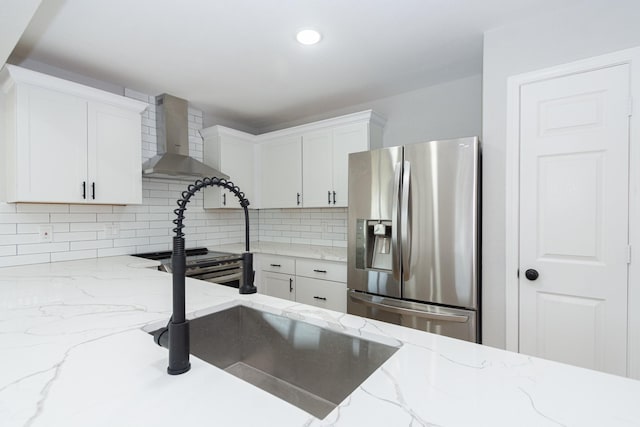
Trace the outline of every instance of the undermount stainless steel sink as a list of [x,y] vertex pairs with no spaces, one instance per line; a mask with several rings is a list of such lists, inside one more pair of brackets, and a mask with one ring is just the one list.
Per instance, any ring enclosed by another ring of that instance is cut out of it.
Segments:
[[302,409],[320,419],[325,417],[393,354],[397,351],[398,347],[388,345],[344,334],[291,318],[239,305],[228,309],[190,320],[191,354]]

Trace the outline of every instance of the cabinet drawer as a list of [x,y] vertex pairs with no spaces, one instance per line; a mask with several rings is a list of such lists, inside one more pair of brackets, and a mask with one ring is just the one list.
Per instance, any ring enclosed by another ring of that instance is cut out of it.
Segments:
[[347,279],[347,268],[346,263],[320,260],[302,259],[298,259],[296,263],[296,275],[299,276],[346,283]]
[[274,256],[266,255],[261,256],[261,269],[264,271],[274,272],[295,275],[295,259],[293,258]]
[[297,277],[296,284],[296,301],[302,303],[341,312],[346,312],[347,298],[347,293],[346,284],[342,283],[303,277]]

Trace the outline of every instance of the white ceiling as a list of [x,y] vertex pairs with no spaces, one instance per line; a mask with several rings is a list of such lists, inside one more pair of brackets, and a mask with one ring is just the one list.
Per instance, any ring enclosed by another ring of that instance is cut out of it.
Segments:
[[[12,60],[29,59],[150,94],[169,93],[189,100],[191,104],[212,114],[256,128],[296,119],[482,72],[482,35],[484,31],[533,14],[564,6],[576,0],[217,0],[48,0],[43,3],[15,49]],[[296,29],[311,26],[323,32],[323,40],[316,46],[301,46],[295,40]]]

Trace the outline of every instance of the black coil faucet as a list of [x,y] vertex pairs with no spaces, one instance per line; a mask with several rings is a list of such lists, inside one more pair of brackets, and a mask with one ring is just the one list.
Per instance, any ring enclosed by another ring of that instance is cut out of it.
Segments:
[[176,217],[172,222],[177,226],[172,230],[176,233],[173,239],[172,270],[173,280],[173,314],[167,328],[156,335],[156,342],[162,345],[161,341],[165,341],[162,337],[168,330],[169,365],[166,371],[172,375],[182,374],[190,369],[189,355],[190,351],[189,334],[189,324],[186,318],[185,285],[186,255],[183,229],[184,214],[191,199],[197,192],[206,187],[215,186],[225,188],[237,197],[240,205],[244,209],[245,227],[245,251],[241,256],[243,264],[242,282],[239,288],[239,294],[251,294],[257,292],[254,284],[253,255],[250,251],[249,224],[248,206],[250,202],[236,185],[222,178],[213,177],[200,179],[189,185],[186,190],[181,193],[181,197],[177,202],[178,208],[174,210]]

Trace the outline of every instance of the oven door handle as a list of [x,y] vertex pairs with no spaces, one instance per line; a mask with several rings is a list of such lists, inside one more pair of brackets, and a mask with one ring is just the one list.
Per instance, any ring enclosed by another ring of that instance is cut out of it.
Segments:
[[190,278],[207,281],[220,284],[226,282],[230,282],[236,280],[240,280],[242,277],[242,272],[238,272],[240,273],[235,273],[227,275],[218,276],[214,275],[203,274],[201,278],[197,275],[193,276],[187,276]]

